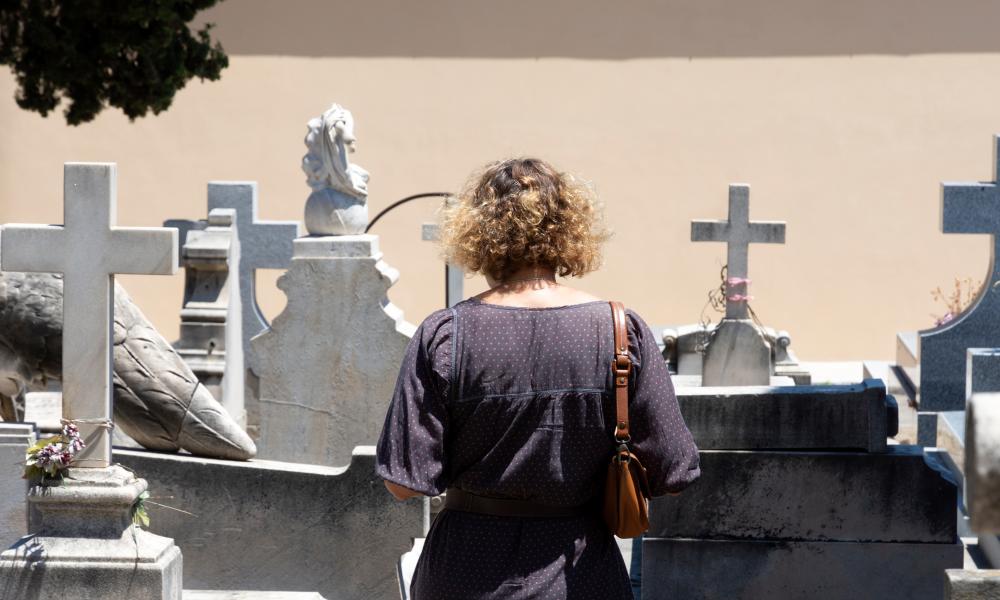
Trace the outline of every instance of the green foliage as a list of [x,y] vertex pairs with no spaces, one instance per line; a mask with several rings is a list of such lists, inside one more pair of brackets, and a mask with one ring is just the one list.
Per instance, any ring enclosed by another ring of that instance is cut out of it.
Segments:
[[19,87],[16,98],[19,107],[46,115],[57,107],[64,97],[69,102],[64,114],[68,123],[74,125],[90,121],[107,105],[118,107],[132,120],[145,115],[151,109],[155,115],[169,107],[176,92],[192,78],[216,80],[229,61],[220,44],[212,42],[209,24],[194,33],[188,25],[198,12],[214,5],[219,0],[0,0],[0,64],[11,65]]
[[132,507],[132,524],[138,527],[148,527],[150,522],[146,506],[146,502],[149,497],[148,491],[143,491],[135,501]]

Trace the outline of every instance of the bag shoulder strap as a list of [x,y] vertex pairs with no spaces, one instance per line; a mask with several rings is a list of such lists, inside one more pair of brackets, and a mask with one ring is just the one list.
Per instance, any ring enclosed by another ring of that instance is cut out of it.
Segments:
[[614,435],[616,442],[623,443],[630,441],[629,428],[628,399],[629,379],[631,367],[631,361],[628,354],[628,339],[625,309],[623,303],[616,301],[609,302],[611,307],[614,327],[614,337],[615,353],[612,365],[613,370],[616,401],[616,423]]

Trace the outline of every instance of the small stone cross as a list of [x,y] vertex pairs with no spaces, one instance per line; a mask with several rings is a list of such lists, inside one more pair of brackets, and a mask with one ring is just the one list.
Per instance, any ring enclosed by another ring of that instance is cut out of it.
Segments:
[[291,263],[293,252],[293,242],[299,235],[299,223],[294,221],[258,221],[258,195],[256,182],[220,181],[208,183],[208,210],[223,208],[235,209],[240,252],[239,268],[240,296],[242,307],[242,343],[244,356],[250,357],[250,339],[269,327],[257,303],[255,287],[257,269],[287,269]]
[[[446,306],[451,307],[463,300],[464,273],[461,269],[454,267],[450,264],[446,264],[445,271],[445,288]],[[439,239],[439,226],[434,223],[424,223],[422,226],[422,241],[435,241]]]
[[947,182],[942,184],[942,207],[941,220],[943,233],[967,233],[990,234],[992,238],[992,270],[985,283],[984,292],[1000,293],[1000,289],[993,287],[1000,285],[1000,184],[996,183],[1000,180],[1000,136],[995,136],[994,141],[994,182],[969,183],[959,182]]
[[63,413],[66,418],[81,421],[79,428],[87,447],[73,460],[76,467],[108,467],[111,460],[111,438],[109,429],[103,425],[112,419],[112,341],[114,322],[114,273],[172,275],[177,269],[177,230],[166,228],[128,228],[116,226],[116,165],[112,163],[67,163],[64,168],[64,222],[62,226],[13,224],[4,226],[0,252],[1,268],[7,271],[64,273],[63,322]]
[[749,245],[753,243],[785,243],[785,222],[757,222],[749,220],[749,184],[730,184],[729,189],[729,213],[727,221],[693,220],[691,228],[691,240],[697,242],[703,241],[726,242],[728,247],[727,253],[726,318],[733,319],[747,319],[749,315],[746,299],[747,294],[748,260]]

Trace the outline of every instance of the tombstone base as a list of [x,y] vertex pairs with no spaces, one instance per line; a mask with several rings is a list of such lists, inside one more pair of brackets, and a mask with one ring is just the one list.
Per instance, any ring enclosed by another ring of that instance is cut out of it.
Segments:
[[256,402],[247,406],[248,425],[256,427],[258,457],[266,460],[303,461],[303,448],[309,449],[309,463],[330,466],[349,465],[354,448],[378,440],[404,352],[415,327],[404,320],[401,310],[390,302],[386,294],[400,274],[383,261],[377,237],[372,234],[298,238],[294,243],[294,255],[289,268],[277,281],[288,300],[284,311],[274,319],[270,328],[252,339],[251,368],[260,380]]
[[938,412],[917,412],[917,444],[921,446],[930,448],[937,446],[938,420]]
[[746,319],[723,319],[710,340],[705,355],[702,382],[702,386],[729,386],[766,385],[770,384],[771,366],[771,347],[754,322]]
[[78,468],[69,470],[62,481],[32,485],[28,493],[31,520],[29,530],[38,532],[21,539],[0,555],[0,579],[5,597],[30,599],[57,598],[68,600],[100,598],[106,600],[180,600],[182,588],[182,557],[172,539],[161,537],[131,526],[131,509],[140,494],[146,490],[146,482],[118,465],[105,468]]

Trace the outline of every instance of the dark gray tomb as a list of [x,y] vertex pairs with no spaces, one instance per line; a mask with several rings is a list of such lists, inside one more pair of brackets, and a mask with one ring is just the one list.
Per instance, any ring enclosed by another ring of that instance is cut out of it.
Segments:
[[990,263],[979,294],[969,307],[940,326],[914,334],[902,334],[897,337],[897,360],[900,364],[896,373],[905,389],[915,397],[918,409],[918,444],[931,447],[937,444],[938,413],[965,409],[966,349],[1000,347],[1000,237],[1000,189],[997,183],[1000,172],[1000,136],[994,136],[993,182],[947,182],[942,184],[941,227],[943,233],[987,234],[991,236]]
[[806,598],[820,600],[906,598],[910,600],[940,600],[944,595],[945,570],[963,565],[963,549],[956,532],[957,485],[937,454],[915,446],[886,445],[886,437],[895,435],[898,422],[897,406],[880,380],[869,380],[860,385],[739,388],[679,388],[681,410],[700,448],[703,476],[680,496],[657,498],[651,504],[651,526],[643,545],[642,599],[717,599]]

